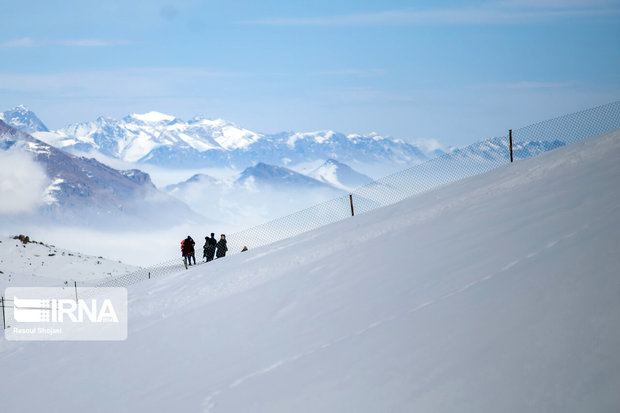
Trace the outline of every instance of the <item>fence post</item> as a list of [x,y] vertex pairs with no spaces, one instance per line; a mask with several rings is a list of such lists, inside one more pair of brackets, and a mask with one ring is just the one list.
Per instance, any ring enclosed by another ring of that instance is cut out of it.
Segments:
[[512,133],[512,129],[510,129],[509,132],[509,138],[510,156],[510,161],[512,164],[513,160],[513,144]]
[[350,201],[351,211],[351,215],[354,216],[354,208],[352,194],[349,195]]
[[75,291],[76,301],[76,305],[78,301],[77,281],[74,281]]
[[6,329],[5,313],[4,298],[2,297],[1,296],[0,301],[2,308],[3,327],[3,329]]
[[148,279],[150,279],[151,278],[151,274],[149,270],[148,275]]

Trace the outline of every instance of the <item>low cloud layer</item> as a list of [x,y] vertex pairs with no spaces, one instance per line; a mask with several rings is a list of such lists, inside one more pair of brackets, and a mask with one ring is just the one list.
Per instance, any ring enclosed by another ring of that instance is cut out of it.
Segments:
[[32,211],[43,202],[43,198],[46,187],[48,183],[48,179],[43,168],[32,159],[28,154],[14,151],[8,151],[4,152],[0,152],[0,214],[15,214]]

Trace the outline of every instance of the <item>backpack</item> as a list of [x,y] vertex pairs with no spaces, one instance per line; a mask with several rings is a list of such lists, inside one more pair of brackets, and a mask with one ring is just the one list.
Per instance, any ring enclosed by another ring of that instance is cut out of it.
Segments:
[[184,252],[185,241],[186,241],[185,239],[181,241],[181,251]]

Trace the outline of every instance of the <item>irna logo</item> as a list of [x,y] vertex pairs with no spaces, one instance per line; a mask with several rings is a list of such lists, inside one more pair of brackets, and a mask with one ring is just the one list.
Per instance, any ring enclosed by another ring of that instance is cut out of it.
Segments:
[[14,319],[19,322],[38,323],[42,322],[61,323],[68,321],[73,322],[82,322],[87,321],[93,323],[100,323],[109,322],[118,323],[119,320],[111,300],[107,299],[100,300],[94,299],[85,300],[80,298],[77,302],[72,299],[21,299],[14,296]]
[[127,339],[128,313],[127,289],[123,288],[99,287],[82,287],[69,290],[61,287],[7,287],[4,297],[12,297],[8,301],[10,305],[5,304],[6,318],[5,338],[9,340],[32,341],[50,340],[93,341],[118,341]]

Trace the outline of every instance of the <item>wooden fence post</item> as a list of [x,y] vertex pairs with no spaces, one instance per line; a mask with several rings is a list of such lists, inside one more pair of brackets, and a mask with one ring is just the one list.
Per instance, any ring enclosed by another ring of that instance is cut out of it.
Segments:
[[6,329],[5,312],[4,298],[2,297],[1,296],[0,301],[2,308],[3,327],[3,329]]
[[77,281],[74,281],[75,291],[76,301],[76,305],[78,302],[78,294],[77,285]]
[[350,201],[351,211],[351,215],[354,216],[354,208],[352,194],[349,195]]
[[510,155],[510,161],[512,164],[513,160],[513,142],[512,133],[512,129],[510,129],[509,132],[509,137]]

